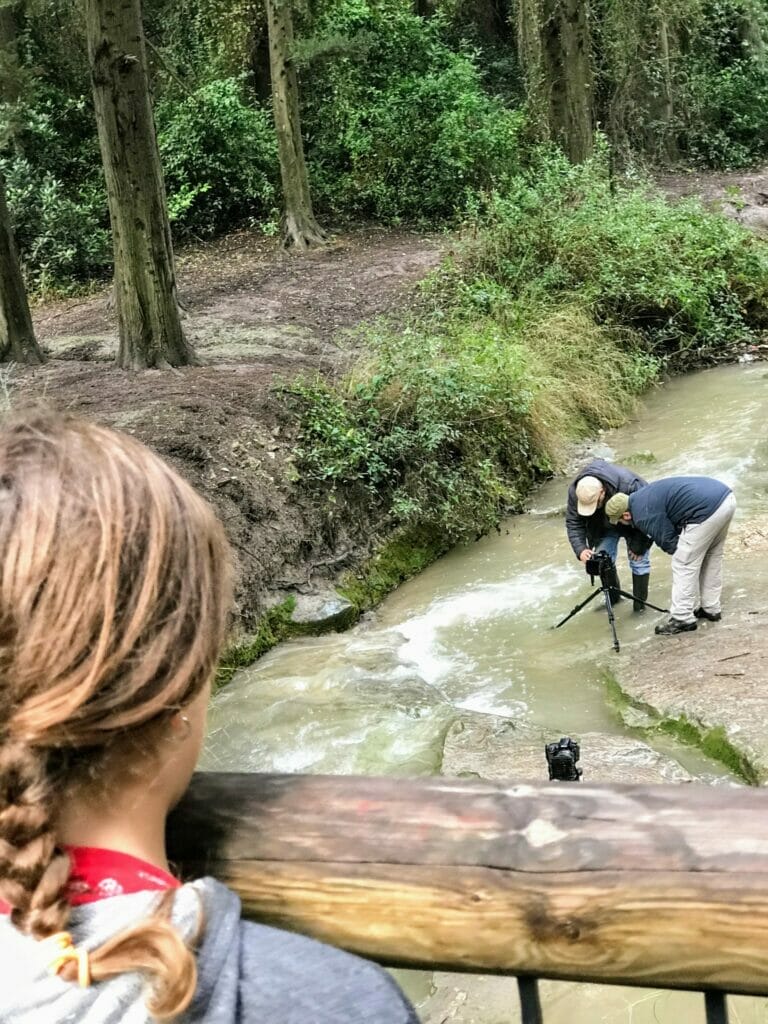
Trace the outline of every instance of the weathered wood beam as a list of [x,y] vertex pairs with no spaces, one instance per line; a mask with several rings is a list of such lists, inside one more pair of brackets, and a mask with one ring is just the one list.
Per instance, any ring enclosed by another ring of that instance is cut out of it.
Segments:
[[240,892],[246,916],[310,934],[390,965],[491,973],[506,972],[564,979],[687,988],[719,987],[732,992],[768,994],[768,794],[761,790],[695,786],[593,786],[582,784],[488,783],[466,780],[221,774],[199,774],[169,824],[170,855],[187,875],[213,874]]

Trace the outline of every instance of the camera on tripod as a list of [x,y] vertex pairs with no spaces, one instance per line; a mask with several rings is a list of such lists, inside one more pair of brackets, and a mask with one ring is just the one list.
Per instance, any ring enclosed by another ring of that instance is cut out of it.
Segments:
[[[552,628],[558,628],[563,625],[590,602],[599,596],[603,597],[612,634],[614,650],[619,652],[620,646],[615,626],[615,619],[612,604],[623,597],[636,601],[641,600],[633,594],[629,594],[621,589],[617,571],[613,560],[606,550],[593,550],[584,563],[586,571],[593,586],[597,576],[601,585]],[[668,611],[642,599],[641,603],[645,606],[661,612]]]
[[[604,586],[615,586],[618,584],[613,583],[613,579],[616,575],[614,563],[607,551],[601,550],[593,552],[588,558],[585,563],[586,572],[590,577],[591,581],[594,582],[595,576],[599,578]],[[606,580],[606,576],[612,577]]]
[[546,744],[545,751],[550,780],[558,781],[579,782],[582,775],[582,769],[576,765],[580,757],[580,745],[568,737],[563,737],[558,741]]

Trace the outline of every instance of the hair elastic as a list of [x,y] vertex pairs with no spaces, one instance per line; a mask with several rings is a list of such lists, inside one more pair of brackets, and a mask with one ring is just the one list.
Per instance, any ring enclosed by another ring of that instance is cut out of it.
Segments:
[[69,932],[60,932],[51,936],[47,941],[58,948],[59,954],[48,964],[48,970],[54,975],[58,975],[65,964],[71,961],[76,961],[78,974],[77,978],[79,986],[84,988],[89,987],[91,983],[89,956],[88,951],[74,946]]

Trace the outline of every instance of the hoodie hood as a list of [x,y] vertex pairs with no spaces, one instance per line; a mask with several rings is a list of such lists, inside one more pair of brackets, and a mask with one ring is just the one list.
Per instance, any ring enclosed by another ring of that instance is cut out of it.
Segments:
[[[210,877],[180,887],[175,893],[172,921],[183,936],[193,944],[203,923],[203,937],[197,953],[198,985],[191,1007],[174,1024],[343,1024],[419,1024],[412,1007],[388,973],[373,963],[304,936],[240,919],[240,900],[234,893]],[[0,919],[0,1024],[151,1024],[145,1003],[146,984],[140,974],[131,972],[84,989],[50,974],[47,966],[54,957],[50,948],[18,932],[6,917]],[[106,939],[148,917],[162,894],[148,892],[114,897],[73,909],[68,927],[75,945],[91,950],[99,947]]]
[[[0,921],[0,1024],[147,1024],[152,1020],[145,1007],[146,981],[135,971],[85,989],[50,974],[48,965],[55,955],[50,946],[19,933],[5,916]],[[240,933],[240,902],[236,895],[212,878],[205,878],[183,886],[175,892],[172,922],[186,940],[193,943],[203,920],[205,932],[198,958],[198,986],[192,1006],[182,1021],[205,1021],[215,993],[216,1016],[229,1005],[232,1009],[228,1020],[234,1020],[237,999]],[[68,927],[75,945],[93,951],[112,936],[150,916],[162,893],[145,892],[114,897],[72,909]]]

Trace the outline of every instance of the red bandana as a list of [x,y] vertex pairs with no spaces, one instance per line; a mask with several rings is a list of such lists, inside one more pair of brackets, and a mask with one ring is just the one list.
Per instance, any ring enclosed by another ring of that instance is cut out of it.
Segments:
[[[101,848],[64,846],[63,849],[70,855],[71,869],[65,891],[67,900],[73,907],[115,896],[146,891],[160,891],[180,887],[181,883],[165,871],[147,862],[126,853]],[[0,914],[9,914],[11,907],[0,899]]]

